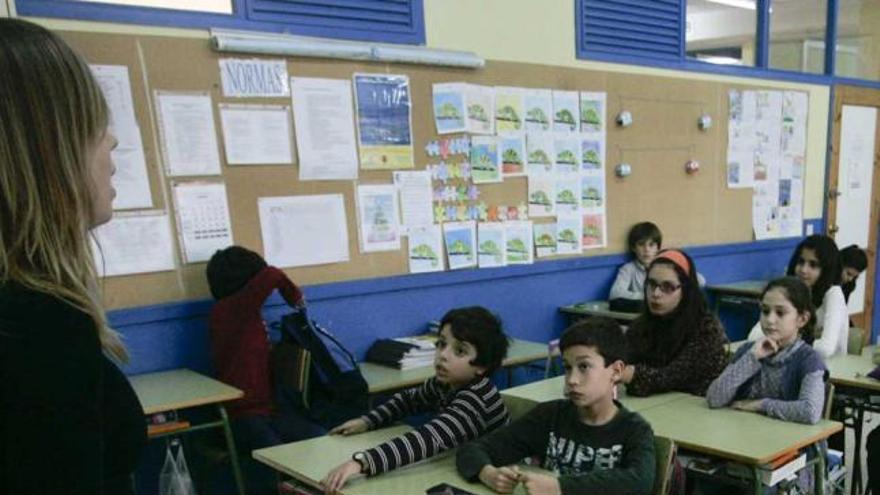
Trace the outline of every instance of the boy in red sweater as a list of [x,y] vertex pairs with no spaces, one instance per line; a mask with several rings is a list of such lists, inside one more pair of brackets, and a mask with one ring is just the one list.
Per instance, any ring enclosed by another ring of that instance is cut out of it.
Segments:
[[273,389],[269,362],[270,344],[261,309],[266,299],[277,289],[291,307],[304,303],[302,293],[281,270],[268,265],[259,254],[239,246],[232,246],[214,253],[207,267],[207,278],[212,295],[217,301],[210,313],[211,352],[218,379],[245,391],[242,399],[230,403],[228,407],[237,444],[246,451],[323,435],[326,430],[308,419],[305,410],[277,399]]

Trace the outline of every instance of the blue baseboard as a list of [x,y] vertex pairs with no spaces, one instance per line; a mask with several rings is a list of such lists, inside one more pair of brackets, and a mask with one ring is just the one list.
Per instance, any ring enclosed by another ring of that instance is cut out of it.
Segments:
[[[472,305],[483,305],[499,315],[508,334],[514,337],[543,342],[558,337],[568,322],[558,311],[559,306],[587,300],[604,299],[619,266],[627,257],[619,254],[544,261],[506,268],[395,276],[368,280],[322,284],[303,287],[313,317],[340,337],[357,357],[362,358],[375,338],[414,334],[423,331],[427,321],[440,318],[449,308]],[[211,374],[207,319],[213,302],[207,299],[116,310],[109,313],[110,322],[123,336],[133,357],[124,369],[126,373],[133,374],[184,367]],[[701,273],[712,283],[768,278],[781,274],[798,239],[775,240],[687,248]],[[265,304],[264,313],[266,321],[276,321],[287,311],[283,299],[275,293]]]

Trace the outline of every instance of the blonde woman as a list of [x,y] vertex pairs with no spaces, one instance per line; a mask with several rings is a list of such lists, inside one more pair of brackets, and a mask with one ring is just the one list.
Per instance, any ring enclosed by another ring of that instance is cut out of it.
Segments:
[[114,193],[110,180],[114,169],[109,153],[117,143],[107,129],[108,108],[85,62],[55,35],[37,25],[14,19],[0,19],[0,494],[103,494],[132,493],[131,476],[146,440],[143,411],[129,383],[112,361],[126,361],[127,355],[118,335],[109,327],[96,290],[96,275],[89,244],[89,230],[111,219]]

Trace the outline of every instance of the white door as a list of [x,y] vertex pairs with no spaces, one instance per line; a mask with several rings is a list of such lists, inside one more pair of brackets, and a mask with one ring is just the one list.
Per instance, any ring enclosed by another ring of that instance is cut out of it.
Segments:
[[[838,190],[840,194],[837,200],[835,224],[839,227],[834,239],[840,248],[856,243],[863,249],[867,247],[869,239],[870,206],[873,180],[873,164],[875,145],[875,133],[877,121],[877,108],[860,106],[843,105],[842,114],[838,176]],[[861,313],[864,308],[865,274],[858,278],[856,290],[851,294],[849,301],[849,310],[851,314]]]

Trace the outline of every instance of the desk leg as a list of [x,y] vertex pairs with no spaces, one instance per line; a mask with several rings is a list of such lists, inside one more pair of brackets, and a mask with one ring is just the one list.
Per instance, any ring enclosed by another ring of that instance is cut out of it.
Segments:
[[757,465],[752,465],[752,472],[754,491],[754,495],[763,495],[764,489],[763,491],[763,486],[760,475],[759,469]]
[[235,480],[239,495],[245,495],[245,488],[236,448],[228,416],[223,405],[218,405],[218,409],[221,417],[228,450]]
[[856,417],[853,423],[854,440],[854,447],[852,463],[851,467],[852,471],[851,494],[856,495],[862,493],[862,478],[861,455],[862,434],[864,415],[864,404],[858,403],[855,408]]
[[824,495],[825,484],[826,480],[826,465],[825,452],[819,444],[814,444],[817,457],[817,461],[814,468],[814,493],[817,495]]

